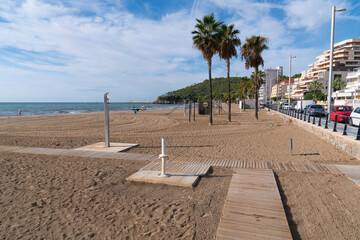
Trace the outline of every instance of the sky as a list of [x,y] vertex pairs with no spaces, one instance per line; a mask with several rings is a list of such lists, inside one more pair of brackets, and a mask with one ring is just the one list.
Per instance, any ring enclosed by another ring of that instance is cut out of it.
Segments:
[[[214,12],[216,19],[227,24],[233,24],[240,32],[239,36],[243,44],[247,36],[258,35],[270,38],[269,49],[263,53],[264,68],[275,68],[282,65],[286,76],[289,72],[289,54],[297,56],[292,61],[292,73],[300,73],[330,46],[331,14],[331,6],[345,7],[348,11],[336,13],[335,43],[347,39],[360,37],[360,2],[356,0],[228,0],[46,0],[0,0],[0,102],[102,102],[104,92],[109,92],[111,101],[115,102],[155,100],[159,95],[208,79],[208,69],[200,51],[193,47],[192,35],[197,19]],[[238,58],[231,59],[231,76],[250,76],[252,70],[247,70],[239,54]],[[213,58],[212,77],[226,77],[226,64],[216,54]]]

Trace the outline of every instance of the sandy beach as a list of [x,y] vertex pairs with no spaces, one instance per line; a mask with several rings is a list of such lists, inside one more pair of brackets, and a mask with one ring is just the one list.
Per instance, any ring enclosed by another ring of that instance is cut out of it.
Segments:
[[[24,154],[0,151],[0,238],[6,239],[214,239],[232,174],[232,168],[214,168],[213,172],[200,180],[199,184],[193,189],[152,184],[127,182],[125,178],[147,164],[147,161],[136,161],[79,157]],[[227,115],[214,115],[214,126],[208,126],[208,116],[196,116],[196,122],[187,122],[182,109],[143,111],[135,115],[131,112],[110,112],[110,142],[139,143],[138,147],[131,149],[128,153],[161,154],[161,137],[167,137],[167,150],[170,157],[191,157],[248,161],[307,162],[360,165],[359,160],[310,133],[287,122],[276,115],[269,114],[264,110],[260,111],[258,121],[254,120],[254,113],[251,109],[241,113],[234,104],[231,124],[227,122]],[[276,171],[276,176],[293,239],[360,239],[360,188],[344,176],[321,173],[307,173]],[[0,145],[69,149],[104,141],[104,113],[90,113],[20,117],[0,117]],[[294,142],[293,156],[289,154],[289,141],[291,137]]]

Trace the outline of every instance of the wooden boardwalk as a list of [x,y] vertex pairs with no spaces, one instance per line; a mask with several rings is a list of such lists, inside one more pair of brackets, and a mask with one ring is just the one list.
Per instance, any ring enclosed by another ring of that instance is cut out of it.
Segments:
[[[252,169],[277,170],[297,172],[309,172],[322,173],[343,174],[337,167],[331,164],[306,163],[286,162],[278,162],[256,161],[242,161],[230,160],[208,159],[195,158],[175,157],[170,157],[170,159],[167,163],[167,168],[174,172],[179,173],[183,173],[197,175],[203,175],[207,173],[203,171],[208,167],[212,166],[221,167],[243,168]],[[160,161],[153,161],[141,169],[144,170],[156,170],[160,171],[161,167]]]
[[216,239],[222,240],[239,239],[259,240],[266,239],[292,239],[280,196],[274,176],[273,171],[269,170],[235,169],[232,177],[224,207],[222,216],[218,227]]

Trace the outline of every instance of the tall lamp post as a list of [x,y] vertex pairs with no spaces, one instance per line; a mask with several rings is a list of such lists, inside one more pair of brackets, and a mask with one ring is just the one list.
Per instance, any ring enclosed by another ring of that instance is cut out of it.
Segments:
[[278,70],[279,70],[277,67],[276,72],[277,73],[276,80],[276,103],[277,111],[279,111],[278,106],[278,93],[279,79],[279,75]]
[[327,106],[328,118],[330,119],[331,104],[332,94],[332,88],[333,70],[333,55],[334,41],[334,37],[335,19],[335,12],[347,11],[346,10],[345,8],[341,8],[337,9],[336,8],[334,5],[332,8],[331,33],[330,46],[330,53],[329,72],[328,91],[328,108]]
[[291,68],[292,58],[296,58],[296,56],[294,56],[290,55],[289,58],[289,98],[288,103],[289,101],[289,108],[291,104]]

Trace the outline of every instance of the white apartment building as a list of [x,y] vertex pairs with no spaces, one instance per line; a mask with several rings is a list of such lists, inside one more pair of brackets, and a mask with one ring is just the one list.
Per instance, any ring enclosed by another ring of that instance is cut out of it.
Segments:
[[345,89],[340,90],[333,92],[332,96],[335,100],[334,104],[337,105],[350,105],[354,107],[359,107],[360,105],[360,68],[355,68],[352,72],[348,73],[346,77],[347,83]]
[[[354,39],[348,39],[335,44],[334,46],[333,63],[333,79],[339,77],[345,80],[348,72],[352,72],[354,68],[360,67],[360,38],[356,38]],[[324,88],[322,91],[323,93],[327,94],[328,90],[329,69],[330,61],[330,50],[326,50],[322,55],[316,57],[317,60],[313,63],[308,65],[308,70],[303,72],[298,84],[294,90],[293,88],[292,97],[295,98],[301,99],[304,97],[304,93],[308,91],[308,86],[312,81],[317,80],[322,84]]]
[[265,73],[265,77],[264,82],[259,89],[259,101],[262,102],[266,101],[267,99],[271,97],[272,89],[276,81],[277,77],[283,74],[283,67],[281,66],[279,66],[275,69],[270,69],[272,68],[266,69],[264,69],[263,72]]

